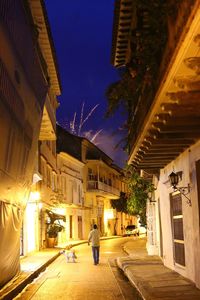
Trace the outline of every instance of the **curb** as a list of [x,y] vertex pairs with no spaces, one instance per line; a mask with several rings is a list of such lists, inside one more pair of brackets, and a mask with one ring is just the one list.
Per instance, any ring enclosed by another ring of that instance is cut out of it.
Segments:
[[12,288],[12,284],[11,286],[11,290],[1,296],[1,291],[0,294],[0,300],[11,300],[15,297],[30,283],[37,277],[38,277],[39,274],[45,270],[48,265],[49,265],[60,256],[60,252],[59,252],[50,259],[40,267],[32,273],[30,274],[23,280],[17,285]]

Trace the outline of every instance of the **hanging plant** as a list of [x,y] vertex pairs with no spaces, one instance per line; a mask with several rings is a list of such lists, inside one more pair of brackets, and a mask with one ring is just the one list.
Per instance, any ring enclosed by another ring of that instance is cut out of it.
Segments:
[[63,229],[64,231],[64,226],[63,226],[59,223],[52,223],[54,224],[49,224],[49,225],[47,229],[47,234],[49,238],[55,238],[59,235],[57,234],[62,231]]

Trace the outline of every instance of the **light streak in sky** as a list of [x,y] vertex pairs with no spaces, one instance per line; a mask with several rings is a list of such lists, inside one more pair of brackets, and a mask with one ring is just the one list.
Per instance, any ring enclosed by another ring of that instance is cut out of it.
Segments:
[[74,113],[73,119],[69,122],[61,122],[62,127],[71,133],[75,135],[84,137],[88,139],[97,146],[98,142],[97,139],[99,135],[103,130],[103,129],[96,131],[93,130],[83,131],[84,124],[85,125],[88,120],[93,114],[99,105],[100,104],[96,104],[89,112],[84,118],[84,114],[85,102],[83,102],[81,107],[80,118],[77,118],[77,112]]

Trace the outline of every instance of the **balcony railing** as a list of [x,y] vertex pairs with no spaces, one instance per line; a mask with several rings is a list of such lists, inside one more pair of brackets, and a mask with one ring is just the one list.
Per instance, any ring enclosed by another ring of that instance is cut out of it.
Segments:
[[105,193],[112,194],[116,196],[120,196],[120,191],[116,188],[105,183],[99,181],[91,180],[92,181],[88,181],[87,189],[90,190],[96,190],[101,191]]

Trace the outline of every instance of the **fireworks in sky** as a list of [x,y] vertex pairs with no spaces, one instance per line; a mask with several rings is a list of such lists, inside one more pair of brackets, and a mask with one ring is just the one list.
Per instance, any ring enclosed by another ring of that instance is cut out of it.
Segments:
[[73,134],[79,136],[87,138],[89,140],[96,145],[98,145],[98,137],[99,135],[102,131],[102,129],[96,131],[92,130],[84,131],[84,126],[95,111],[99,105],[100,104],[96,104],[89,112],[86,116],[84,116],[85,102],[83,102],[81,107],[80,116],[79,116],[76,111],[73,116],[73,119],[68,122],[69,121],[65,121],[61,122],[61,126],[68,131]]

